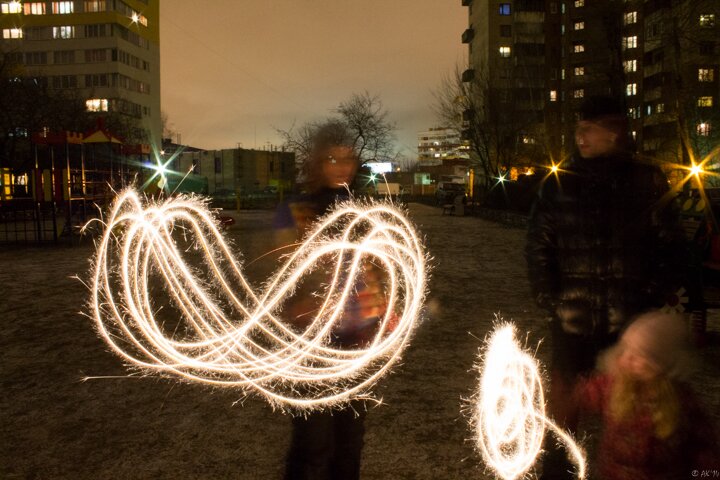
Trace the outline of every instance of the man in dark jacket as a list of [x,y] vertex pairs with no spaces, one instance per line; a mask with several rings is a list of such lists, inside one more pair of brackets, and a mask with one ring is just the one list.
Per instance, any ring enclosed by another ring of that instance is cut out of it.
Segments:
[[[575,135],[577,153],[545,182],[531,212],[526,249],[529,278],[537,303],[551,314],[552,357],[548,412],[558,423],[571,430],[577,427],[577,408],[571,402],[573,390],[581,375],[588,373],[594,368],[597,354],[615,341],[621,328],[635,315],[645,310],[660,307],[680,287],[683,265],[684,237],[671,207],[667,179],[659,168],[633,158],[624,107],[611,98],[591,97],[582,105]],[[544,478],[563,478],[571,468],[564,453],[548,445],[549,451],[544,460]]]

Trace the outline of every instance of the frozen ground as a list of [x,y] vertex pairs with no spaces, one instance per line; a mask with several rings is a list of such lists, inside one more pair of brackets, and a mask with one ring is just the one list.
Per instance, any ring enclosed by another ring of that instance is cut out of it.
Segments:
[[[289,436],[289,419],[253,397],[237,404],[239,393],[161,379],[115,378],[80,381],[85,376],[123,376],[126,372],[120,360],[108,352],[86,317],[79,314],[88,292],[73,276],[85,274],[92,251],[90,247],[13,249],[0,252],[0,316],[4,332],[0,339],[0,479],[280,479]],[[451,479],[488,478],[469,439],[471,434],[462,411],[463,400],[476,386],[476,373],[472,367],[482,340],[492,327],[495,311],[516,322],[533,347],[545,334],[542,317],[530,298],[522,252],[525,232],[475,218],[442,216],[437,208],[412,204],[411,215],[425,236],[435,264],[429,292],[434,311],[420,328],[401,365],[377,387],[385,402],[369,413],[362,473],[364,479]],[[229,232],[249,260],[266,251],[270,230],[271,212],[251,211],[236,214],[237,222]],[[701,352],[702,368],[694,382],[709,410],[720,415],[720,347],[716,338]],[[258,280],[272,268],[258,261],[250,268]],[[542,343],[537,358],[546,361],[549,347]],[[719,329],[716,316],[710,328]]]

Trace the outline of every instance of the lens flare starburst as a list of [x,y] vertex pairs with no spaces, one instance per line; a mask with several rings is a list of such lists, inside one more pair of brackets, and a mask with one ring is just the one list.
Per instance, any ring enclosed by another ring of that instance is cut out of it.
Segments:
[[[371,388],[399,358],[418,322],[426,288],[427,272],[425,251],[415,230],[403,213],[391,205],[348,203],[339,205],[327,215],[258,292],[246,279],[240,261],[228,245],[206,205],[198,199],[181,196],[161,201],[144,201],[133,189],[119,193],[106,221],[104,233],[98,243],[92,274],[90,310],[101,338],[129,365],[150,373],[170,375],[190,381],[237,388],[262,395],[275,407],[297,409],[315,409],[371,396]],[[368,260],[384,272],[384,296],[387,307],[370,342],[351,350],[338,347],[332,340],[332,332],[341,321]],[[284,303],[295,294],[296,287],[322,267],[329,272],[327,284],[318,286],[315,295],[324,297],[310,322],[301,331],[289,325],[283,314]],[[151,288],[157,283],[173,314],[158,315],[157,289]],[[191,239],[192,248],[183,247],[178,237]]]

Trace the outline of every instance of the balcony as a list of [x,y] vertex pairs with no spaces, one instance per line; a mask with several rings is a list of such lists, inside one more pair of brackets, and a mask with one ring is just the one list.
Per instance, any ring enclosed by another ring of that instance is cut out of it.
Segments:
[[462,82],[470,82],[474,80],[475,76],[474,69],[470,68],[468,68],[462,72]]
[[461,39],[462,39],[462,43],[467,44],[471,42],[473,40],[474,36],[474,30],[471,26],[463,32]]

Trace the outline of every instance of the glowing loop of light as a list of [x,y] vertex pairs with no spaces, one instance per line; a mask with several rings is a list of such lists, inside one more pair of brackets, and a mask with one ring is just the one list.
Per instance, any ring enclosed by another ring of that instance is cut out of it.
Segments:
[[[100,335],[114,351],[133,366],[150,371],[174,374],[191,381],[240,388],[262,394],[273,406],[313,409],[371,395],[369,389],[400,356],[417,323],[425,292],[427,272],[424,249],[412,225],[398,209],[386,204],[343,203],[326,216],[267,282],[261,293],[256,293],[243,275],[241,265],[229,248],[205,204],[196,199],[184,197],[149,203],[146,208],[136,192],[129,190],[120,194],[112,207],[98,246],[93,270],[91,309]],[[331,341],[333,329],[340,323],[368,260],[383,269],[387,312],[382,314],[373,338],[368,344],[352,349],[341,349]],[[330,266],[329,281],[315,293],[325,295],[308,326],[300,331],[283,320],[282,303],[293,296],[294,289],[319,268]],[[170,333],[165,320],[158,318],[150,287],[154,279],[161,279],[165,293],[175,308],[176,327]],[[194,249],[181,249],[177,236],[194,240]],[[186,260],[193,253],[203,268]]]
[[487,464],[502,478],[508,480],[522,477],[536,461],[540,452],[547,425],[566,446],[577,467],[577,476],[584,479],[586,470],[584,454],[571,437],[545,416],[543,391],[537,362],[532,356],[520,349],[514,337],[515,333],[513,325],[507,324],[499,327],[490,338],[484,360],[473,420],[477,438],[477,446]]

